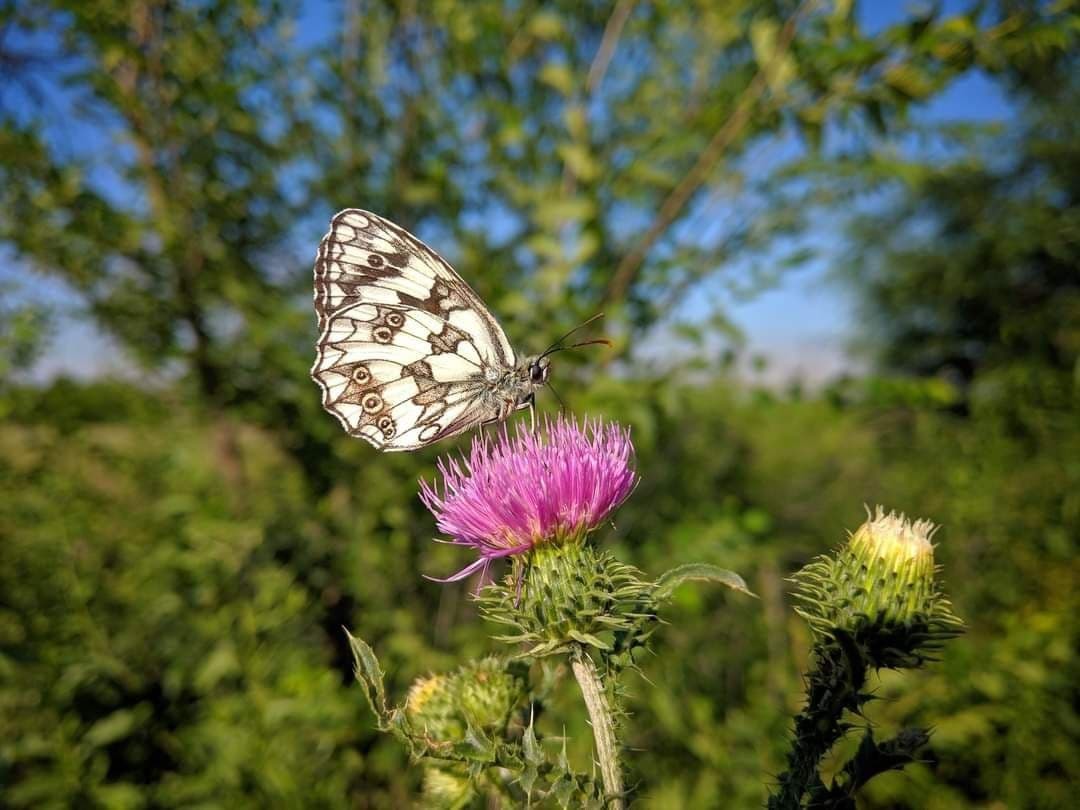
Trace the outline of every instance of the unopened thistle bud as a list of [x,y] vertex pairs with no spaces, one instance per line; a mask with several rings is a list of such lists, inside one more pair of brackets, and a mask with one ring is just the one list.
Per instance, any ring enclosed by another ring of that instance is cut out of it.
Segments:
[[856,639],[867,653],[867,663],[875,667],[916,666],[947,639],[959,634],[961,625],[935,580],[934,548],[930,540],[937,528],[928,520],[909,521],[904,515],[884,511],[880,506],[838,551],[815,560],[795,574],[796,596],[802,604],[797,610],[818,634],[832,637],[842,632]]
[[401,710],[405,720],[403,732],[420,750],[435,757],[425,761],[423,780],[423,805],[432,808],[460,808],[476,801],[489,785],[481,775],[470,771],[465,763],[439,759],[470,739],[486,736],[502,738],[515,710],[523,701],[526,687],[523,667],[493,657],[469,663],[448,674],[436,674],[416,679]]
[[487,658],[463,666],[451,673],[431,675],[417,679],[410,689],[404,706],[405,716],[413,733],[426,739],[429,744],[436,745],[461,741],[470,729],[498,734],[506,725],[512,712],[524,695],[524,681],[520,674],[498,658]]

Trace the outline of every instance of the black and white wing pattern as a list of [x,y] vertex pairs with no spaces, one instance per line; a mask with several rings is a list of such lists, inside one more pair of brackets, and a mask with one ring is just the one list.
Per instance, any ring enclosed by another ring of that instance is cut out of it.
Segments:
[[323,406],[340,421],[347,432],[387,451],[412,450],[500,417],[499,409],[487,395],[493,381],[516,366],[516,356],[502,329],[479,298],[445,260],[413,235],[373,213],[349,208],[333,217],[330,229],[320,243],[314,270],[319,337],[311,376],[321,389]]

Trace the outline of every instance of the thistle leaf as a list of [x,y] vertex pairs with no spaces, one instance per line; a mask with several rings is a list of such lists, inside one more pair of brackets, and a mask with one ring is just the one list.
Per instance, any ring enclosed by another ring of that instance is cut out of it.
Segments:
[[379,720],[379,726],[383,731],[390,728],[391,713],[386,704],[384,677],[377,658],[369,645],[361,639],[353,636],[346,628],[342,628],[346,634],[354,657],[354,675],[363,688],[366,699]]
[[653,593],[653,598],[657,603],[669,600],[678,587],[688,581],[705,581],[718,583],[732,589],[756,598],[755,594],[750,591],[742,577],[734,572],[710,564],[700,563],[692,563],[675,567],[665,573],[656,581]]

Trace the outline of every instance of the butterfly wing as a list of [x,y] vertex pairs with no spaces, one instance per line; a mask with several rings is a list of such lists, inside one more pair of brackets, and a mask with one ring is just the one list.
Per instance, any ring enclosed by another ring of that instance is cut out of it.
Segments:
[[315,305],[320,333],[312,376],[321,388],[323,405],[350,432],[385,450],[407,450],[421,447],[497,417],[498,409],[486,395],[491,378],[515,366],[516,358],[506,336],[480,299],[439,255],[406,231],[370,212],[349,208],[336,215],[319,248],[315,266]]

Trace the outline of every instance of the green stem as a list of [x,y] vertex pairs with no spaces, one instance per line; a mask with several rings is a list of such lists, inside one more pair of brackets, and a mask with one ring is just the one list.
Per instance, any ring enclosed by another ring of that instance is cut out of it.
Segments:
[[778,779],[778,791],[769,797],[768,810],[800,810],[804,805],[804,796],[822,786],[819,768],[822,759],[845,732],[844,711],[857,711],[865,699],[861,692],[866,676],[866,667],[858,648],[848,634],[837,631],[834,638],[820,642],[815,646],[813,667],[807,676],[807,705],[796,718],[791,750],[788,755],[788,768]]
[[596,752],[608,805],[613,810],[624,810],[623,795],[624,791],[618,753],[618,743],[615,732],[612,712],[595,665],[585,652],[579,650],[571,656],[572,670],[581,690],[593,729]]

